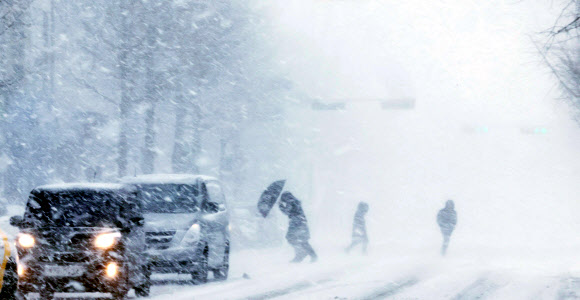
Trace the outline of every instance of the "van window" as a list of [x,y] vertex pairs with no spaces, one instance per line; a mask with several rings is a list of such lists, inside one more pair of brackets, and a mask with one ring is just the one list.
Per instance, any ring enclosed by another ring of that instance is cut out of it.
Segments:
[[214,202],[218,204],[225,204],[225,197],[222,190],[220,186],[217,182],[207,182],[206,185],[207,190],[210,200],[210,202]]
[[197,197],[199,194],[196,187],[192,185],[180,184],[144,184],[139,186],[139,198],[142,203],[144,212],[155,213],[190,213],[198,211],[198,204]]

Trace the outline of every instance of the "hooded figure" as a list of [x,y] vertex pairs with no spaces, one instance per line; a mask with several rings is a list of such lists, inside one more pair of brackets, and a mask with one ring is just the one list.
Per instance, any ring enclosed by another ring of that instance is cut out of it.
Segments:
[[454,208],[454,203],[452,200],[448,200],[444,208],[440,210],[437,216],[437,222],[440,227],[444,239],[441,251],[441,254],[444,256],[446,253],[450,238],[453,231],[457,222],[457,214]]
[[279,207],[282,212],[289,217],[289,227],[286,236],[287,241],[295,248],[295,258],[290,262],[301,262],[307,255],[311,255],[311,261],[313,262],[317,260],[317,255],[311,246],[308,241],[310,237],[310,235],[305,215],[302,209],[300,201],[289,192],[284,192],[281,196]]
[[359,244],[362,244],[362,249],[363,253],[366,253],[367,249],[368,242],[368,238],[366,228],[366,224],[365,217],[369,209],[368,203],[363,202],[359,202],[354,218],[352,236],[352,241],[350,246],[346,249],[347,253],[354,247]]

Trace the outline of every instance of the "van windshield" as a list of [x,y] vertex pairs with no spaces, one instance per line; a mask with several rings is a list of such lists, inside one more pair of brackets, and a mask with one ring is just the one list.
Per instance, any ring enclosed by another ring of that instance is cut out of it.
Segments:
[[120,225],[120,207],[119,203],[124,199],[116,192],[106,191],[76,190],[72,191],[33,191],[30,196],[26,209],[25,216],[25,221],[28,223],[38,227],[113,227]]
[[192,213],[198,211],[198,203],[197,198],[199,193],[196,187],[192,185],[180,184],[149,184],[145,185],[138,185],[139,197],[143,204],[144,212],[155,213]]

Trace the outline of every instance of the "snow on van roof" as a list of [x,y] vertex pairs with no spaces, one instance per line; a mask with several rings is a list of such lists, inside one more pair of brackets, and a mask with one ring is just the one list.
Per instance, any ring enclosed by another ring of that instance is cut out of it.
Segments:
[[120,180],[122,183],[129,184],[190,184],[194,183],[198,180],[208,181],[217,179],[213,177],[204,175],[188,174],[149,174],[147,175],[141,175],[133,177],[125,177]]
[[124,187],[122,184],[110,183],[82,183],[69,183],[53,184],[36,187],[34,190],[40,191],[40,190],[44,191],[48,191],[55,192],[69,190],[86,190],[101,191],[116,190],[120,190]]

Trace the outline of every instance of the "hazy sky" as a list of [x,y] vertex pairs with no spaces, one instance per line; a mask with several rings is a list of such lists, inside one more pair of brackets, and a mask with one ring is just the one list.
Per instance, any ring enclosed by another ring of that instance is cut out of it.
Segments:
[[[416,96],[422,106],[439,106],[441,101],[456,103],[457,109],[466,110],[477,109],[481,111],[494,110],[490,105],[501,105],[505,112],[521,113],[521,104],[537,103],[544,100],[554,83],[550,81],[533,47],[529,36],[551,25],[558,7],[558,1],[408,1],[298,0],[294,1],[281,1],[272,7],[272,16],[277,25],[275,31],[279,39],[280,56],[291,71],[297,84],[312,96],[326,98],[347,97],[385,97]],[[461,103],[467,103],[467,108],[460,108]]]
[[[389,242],[438,244],[439,239],[433,216],[447,198],[456,199],[461,221],[457,233],[466,249],[474,244],[499,245],[548,245],[580,242],[573,237],[580,227],[574,212],[580,209],[577,200],[580,162],[577,158],[580,132],[563,104],[557,102],[558,90],[536,52],[531,39],[538,32],[551,26],[562,4],[558,1],[405,1],[306,0],[275,2],[269,7],[281,61],[286,65],[296,85],[308,95],[324,99],[345,98],[383,98],[411,96],[418,100],[414,111],[381,111],[378,103],[350,104],[345,112],[303,113],[302,126],[312,129],[315,139],[312,157],[312,214],[319,216],[314,222],[315,232],[328,235],[329,228],[348,230],[352,211],[359,200],[369,201],[380,226],[370,229],[376,233],[382,232]],[[549,132],[542,136],[523,135],[521,129],[529,126],[546,126]],[[487,129],[484,134],[476,134],[471,130],[484,125]]]

